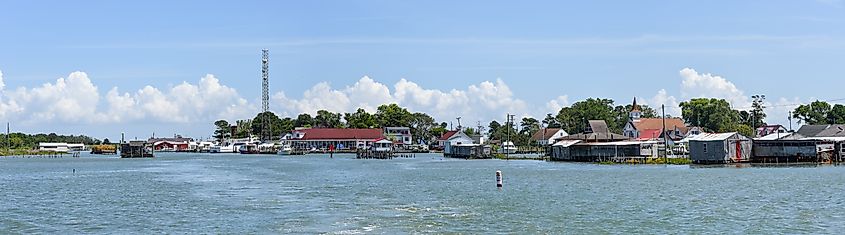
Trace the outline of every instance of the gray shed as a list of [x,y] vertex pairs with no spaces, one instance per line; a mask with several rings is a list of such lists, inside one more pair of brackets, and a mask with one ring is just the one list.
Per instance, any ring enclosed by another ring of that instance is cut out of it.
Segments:
[[751,161],[752,151],[752,140],[749,138],[735,132],[729,133],[707,133],[699,135],[689,140],[690,159],[696,164],[716,163],[745,162]]

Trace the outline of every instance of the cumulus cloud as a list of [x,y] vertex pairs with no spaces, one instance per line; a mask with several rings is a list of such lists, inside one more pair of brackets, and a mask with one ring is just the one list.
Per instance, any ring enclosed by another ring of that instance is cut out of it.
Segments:
[[[185,82],[170,88],[165,93],[154,86],[146,86],[134,93],[120,92],[117,87],[110,89],[103,97],[105,101],[101,106],[101,94],[86,73],[78,71],[72,73],[65,78],[59,78],[54,82],[31,88],[22,87],[7,91],[4,86],[0,86],[0,117],[31,123],[53,122],[62,123],[120,123],[141,120],[168,123],[182,123],[194,121],[206,121],[216,118],[244,118],[255,113],[253,107],[245,99],[241,98],[235,89],[223,85],[211,74],[201,78],[197,84]],[[0,84],[3,84],[2,76],[0,76]]]
[[680,71],[680,74],[683,79],[681,86],[681,93],[684,98],[721,98],[726,100],[731,103],[734,107],[746,108],[752,106],[749,97],[745,95],[743,91],[737,88],[735,84],[720,76],[709,74],[711,73],[699,73],[693,69],[689,68],[685,68]]
[[561,95],[563,96],[559,96],[556,98],[547,102],[546,106],[549,111],[548,112],[554,115],[558,113],[563,107],[566,107],[570,105],[568,96],[566,95]]
[[436,89],[427,89],[416,83],[403,78],[393,85],[393,91],[386,85],[365,76],[358,80],[355,84],[339,89],[334,89],[327,83],[319,83],[304,92],[301,99],[290,98],[283,92],[276,93],[273,97],[275,107],[286,114],[307,113],[315,114],[317,110],[323,109],[335,112],[352,112],[358,108],[363,108],[372,113],[380,104],[396,103],[414,112],[425,112],[440,120],[449,120],[461,116],[471,116],[482,121],[498,118],[504,118],[504,113],[527,113],[526,102],[516,98],[508,86],[499,78],[495,82],[487,81],[469,86],[464,90],[457,90],[443,91]]
[[681,117],[681,110],[679,106],[679,102],[677,100],[674,96],[669,95],[665,89],[660,89],[655,96],[648,98],[638,98],[638,100],[642,100],[642,104],[648,105],[660,114],[661,112],[661,105],[665,105],[666,110],[666,114],[675,117]]

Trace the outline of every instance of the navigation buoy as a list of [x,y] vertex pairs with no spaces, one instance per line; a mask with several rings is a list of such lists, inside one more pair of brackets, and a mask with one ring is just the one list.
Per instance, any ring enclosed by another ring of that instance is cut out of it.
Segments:
[[502,188],[503,186],[503,179],[501,171],[496,171],[496,184],[498,188]]

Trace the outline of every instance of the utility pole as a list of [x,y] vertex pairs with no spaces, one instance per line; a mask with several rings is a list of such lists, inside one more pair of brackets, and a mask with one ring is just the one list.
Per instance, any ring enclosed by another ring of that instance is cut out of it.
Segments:
[[792,132],[793,132],[792,125],[792,111],[789,111],[789,117],[788,115],[789,125],[789,131]]
[[666,118],[665,111],[665,104],[663,104],[662,106],[661,104],[662,114],[663,133],[664,139],[663,138],[664,146],[664,164],[668,164],[668,155],[669,151],[668,140],[668,134],[666,133],[666,129],[665,116]]
[[512,115],[508,113],[507,116],[507,142],[503,143],[502,146],[502,150],[505,151],[506,155],[506,160],[509,160],[509,154],[510,149],[505,149],[506,144],[510,143],[510,144],[515,146],[511,140],[510,135],[510,131],[511,131],[514,119],[513,119],[515,115]]

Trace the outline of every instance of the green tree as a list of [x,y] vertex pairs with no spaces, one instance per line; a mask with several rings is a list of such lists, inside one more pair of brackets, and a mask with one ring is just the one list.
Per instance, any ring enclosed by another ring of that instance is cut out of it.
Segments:
[[560,128],[561,126],[560,122],[556,117],[549,113],[546,116],[542,122],[544,126],[545,126],[548,128]]
[[304,127],[309,128],[314,126],[314,122],[312,116],[306,113],[302,113],[304,114],[299,114],[297,118],[293,124],[297,127]]
[[394,103],[392,104],[379,106],[375,115],[375,118],[380,127],[406,127],[410,126],[412,115],[407,109],[401,107]]
[[284,129],[282,126],[282,120],[274,113],[269,111],[267,112],[259,113],[256,117],[252,119],[251,124],[251,131],[252,135],[257,136],[261,136],[262,133],[263,123],[265,119],[269,119],[270,139],[279,138],[284,131]]
[[557,118],[563,128],[570,133],[579,133],[584,132],[587,128],[587,120],[603,120],[607,123],[612,132],[620,132],[624,124],[620,125],[619,114],[618,116],[619,111],[613,105],[613,100],[609,99],[595,98],[588,98],[588,99],[574,103],[571,107],[563,107],[558,113]]
[[289,117],[285,117],[285,118],[280,120],[279,123],[279,129],[283,134],[286,133],[290,133],[296,127],[295,122],[296,121]]
[[104,138],[104,141],[103,139],[102,144],[107,145],[111,144],[110,140],[108,138]]
[[236,133],[233,134],[234,138],[244,138],[249,137],[253,130],[252,125],[253,120],[248,119],[246,120],[237,120],[236,123]]
[[342,128],[341,115],[342,114],[330,112],[326,110],[319,110],[312,123],[318,128]]
[[845,105],[837,104],[836,103],[828,114],[828,120],[830,124],[845,124]]
[[[706,131],[719,132],[740,132],[753,137],[753,130],[748,123],[743,123],[741,116],[743,111],[739,111],[731,109],[730,105],[725,99],[705,98],[696,98],[689,101],[681,102],[680,106],[682,109],[682,116],[684,120],[694,126],[703,127]],[[746,128],[752,131],[746,131]]]
[[216,129],[214,132],[214,138],[220,140],[231,137],[231,130],[229,122],[225,120],[219,120],[215,122],[214,123]]
[[535,133],[540,129],[539,122],[537,119],[530,117],[523,117],[523,118],[520,124],[520,134],[524,135],[528,135],[529,137]]
[[793,118],[797,118],[799,123],[809,124],[810,125],[829,124],[828,116],[832,109],[830,105],[826,102],[817,100],[807,105],[801,105],[796,108],[793,113]]
[[427,114],[418,112],[412,114],[410,125],[412,137],[418,141],[422,140],[427,143],[433,140],[434,138],[439,136],[433,133],[434,128],[438,127],[438,125],[432,117]]
[[355,113],[348,113],[344,114],[344,119],[348,128],[372,128],[377,126],[376,120],[373,115],[367,112],[363,108],[358,108]]

